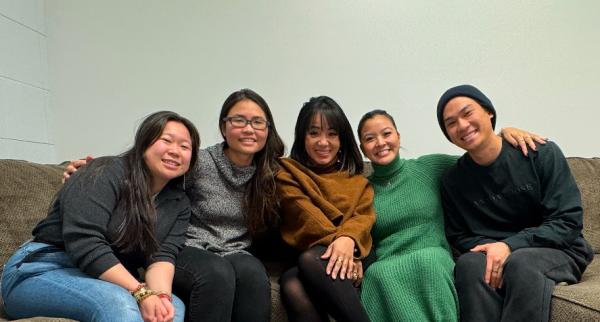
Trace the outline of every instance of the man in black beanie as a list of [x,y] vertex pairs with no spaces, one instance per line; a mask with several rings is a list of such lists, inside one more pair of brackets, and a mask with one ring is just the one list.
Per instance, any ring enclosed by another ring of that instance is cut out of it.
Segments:
[[437,106],[438,121],[443,133],[453,143],[467,151],[443,178],[441,191],[448,240],[461,254],[455,265],[455,279],[462,321],[549,321],[551,295],[555,284],[559,282],[576,283],[592,259],[592,249],[582,236],[582,210],[580,194],[563,154],[555,143],[549,142],[524,155],[511,145],[494,134],[496,111],[490,100],[478,89],[470,85],[461,85],[447,90],[441,97]]

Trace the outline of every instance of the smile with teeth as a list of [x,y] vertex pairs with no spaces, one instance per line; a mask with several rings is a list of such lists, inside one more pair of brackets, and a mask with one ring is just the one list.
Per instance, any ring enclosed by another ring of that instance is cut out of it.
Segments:
[[256,139],[252,138],[242,138],[238,141],[245,143],[247,142],[252,143],[256,142]]
[[383,149],[376,152],[376,155],[379,156],[384,156],[388,155],[391,150],[392,149],[387,148],[385,149]]
[[162,161],[167,167],[171,168],[175,168],[179,166],[181,164],[178,162],[173,160],[163,159]]
[[461,140],[466,141],[470,140],[471,139],[476,135],[478,131],[476,130],[474,130],[467,133],[467,134],[461,137]]
[[314,151],[318,154],[317,155],[324,157],[328,157],[330,154],[330,150],[316,150]]

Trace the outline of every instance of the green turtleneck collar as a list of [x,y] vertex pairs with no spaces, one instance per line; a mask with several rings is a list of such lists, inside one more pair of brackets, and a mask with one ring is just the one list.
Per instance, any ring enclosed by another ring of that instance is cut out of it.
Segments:
[[404,160],[398,156],[390,163],[386,165],[379,165],[372,162],[373,170],[373,175],[372,175],[374,179],[379,179],[388,178],[394,175],[400,171],[404,164]]

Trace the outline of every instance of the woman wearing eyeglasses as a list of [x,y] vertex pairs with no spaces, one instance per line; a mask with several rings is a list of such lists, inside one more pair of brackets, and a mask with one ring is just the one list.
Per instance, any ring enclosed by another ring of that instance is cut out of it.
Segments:
[[[252,90],[242,89],[231,94],[225,101],[220,113],[219,129],[223,138],[223,142],[199,151],[197,164],[186,179],[186,190],[192,204],[192,213],[185,246],[177,257],[173,287],[174,293],[186,303],[186,321],[269,321],[271,305],[269,280],[264,266],[259,260],[248,252],[253,237],[276,221],[275,175],[279,168],[277,160],[283,155],[284,145],[276,130],[270,110],[265,100]],[[65,174],[65,179],[78,167],[85,164],[84,160],[72,162]]]
[[194,172],[195,177],[188,184],[192,208],[192,216],[187,235],[186,246],[178,256],[174,281],[174,290],[187,304],[188,321],[269,321],[271,304],[269,280],[264,265],[247,251],[255,234],[276,221],[274,176],[278,169],[277,159],[283,155],[284,145],[276,130],[269,107],[263,98],[247,88],[233,93],[225,100],[220,115],[219,129],[224,139],[222,143],[200,150],[198,163]]

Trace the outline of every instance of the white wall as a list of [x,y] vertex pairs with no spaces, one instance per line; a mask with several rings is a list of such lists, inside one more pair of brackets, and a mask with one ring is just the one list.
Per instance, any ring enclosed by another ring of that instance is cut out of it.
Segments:
[[442,136],[435,117],[435,106],[444,89],[463,83],[473,83],[487,93],[498,109],[498,127],[514,125],[543,134],[557,141],[567,156],[600,156],[597,130],[600,111],[595,105],[600,88],[600,2],[592,0],[570,1],[274,1],[177,1],[143,0],[65,1],[46,1],[48,25],[49,84],[53,97],[51,104],[55,111],[58,160],[65,160],[91,153],[96,155],[120,153],[129,145],[139,119],[157,109],[172,109],[192,119],[200,129],[203,147],[220,141],[216,124],[220,106],[230,92],[245,87],[254,89],[265,97],[273,109],[278,128],[289,148],[293,139],[293,127],[300,105],[312,96],[325,94],[337,99],[355,126],[363,113],[374,108],[385,108],[396,117],[406,158],[436,152],[461,153]]
[[56,161],[56,156],[52,130],[53,113],[50,109],[49,100],[47,58],[47,37],[45,27],[45,17],[44,2],[40,0],[0,0],[0,158],[21,159],[45,163],[51,163]]

